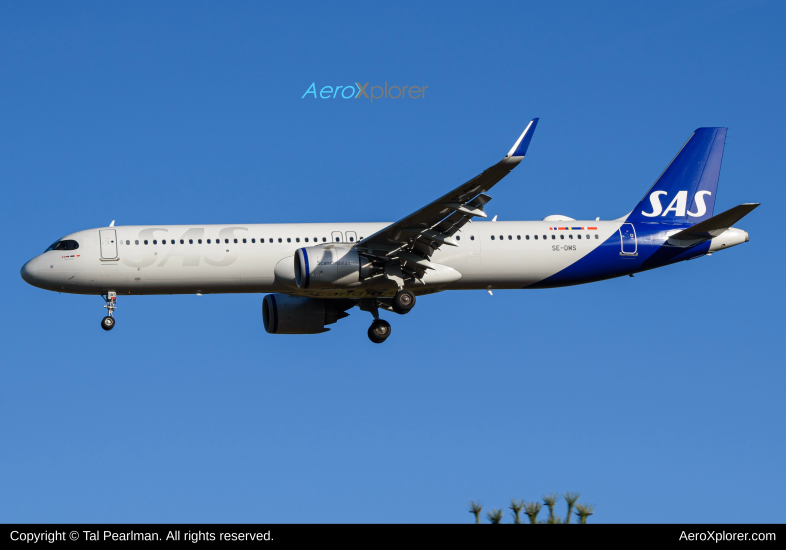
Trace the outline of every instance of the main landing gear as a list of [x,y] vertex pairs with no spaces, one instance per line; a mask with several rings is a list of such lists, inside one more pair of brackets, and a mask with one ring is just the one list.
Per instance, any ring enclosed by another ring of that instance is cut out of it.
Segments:
[[404,289],[399,289],[396,293],[392,301],[392,307],[395,312],[402,315],[408,313],[414,306],[416,301],[415,296],[411,291]]
[[[368,330],[368,336],[371,342],[378,344],[384,342],[391,334],[391,326],[387,321],[380,319],[378,311],[379,304],[376,298],[366,298],[360,300],[360,309],[371,313],[374,318],[374,320]],[[391,301],[388,297],[382,306],[391,309],[395,312],[402,315],[408,313],[414,306],[416,301],[415,296],[411,291],[404,289],[399,289]]]
[[116,301],[117,297],[115,292],[108,292],[106,296],[101,295],[107,304],[103,307],[108,309],[108,315],[103,318],[101,322],[101,327],[106,331],[111,330],[115,325],[115,321],[113,317],[114,310],[116,309]]
[[389,336],[391,332],[391,326],[386,320],[376,318],[368,330],[368,336],[371,341],[378,344],[384,342]]

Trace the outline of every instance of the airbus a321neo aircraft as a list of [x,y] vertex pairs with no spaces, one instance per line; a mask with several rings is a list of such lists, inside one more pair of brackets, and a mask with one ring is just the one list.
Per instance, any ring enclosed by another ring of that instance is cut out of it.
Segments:
[[377,344],[390,337],[391,325],[379,317],[379,308],[404,315],[414,308],[416,297],[448,290],[534,289],[574,285],[623,276],[706,255],[748,241],[748,232],[730,227],[759,205],[746,203],[712,216],[727,128],[698,128],[631,213],[611,221],[578,221],[565,216],[549,216],[540,221],[523,221],[470,223],[475,218],[487,218],[484,207],[492,199],[487,193],[524,158],[538,122],[538,118],[532,120],[502,161],[443,196],[395,223],[358,223],[114,226],[85,230],[64,236],[23,266],[20,274],[27,283],[51,291],[102,295],[108,310],[100,325],[106,330],[113,329],[117,296],[151,294],[270,293],[262,299],[264,329],[270,334],[311,334],[325,332],[354,305],[374,316],[367,336]]

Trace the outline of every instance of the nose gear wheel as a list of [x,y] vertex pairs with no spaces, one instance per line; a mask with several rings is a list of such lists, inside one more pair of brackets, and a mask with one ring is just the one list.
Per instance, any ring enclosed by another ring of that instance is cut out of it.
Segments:
[[107,304],[103,307],[108,310],[107,312],[107,316],[104,317],[101,322],[101,327],[106,331],[111,330],[115,325],[115,321],[113,317],[113,313],[117,307],[116,304],[116,292],[108,292],[107,295],[103,296],[102,297]]

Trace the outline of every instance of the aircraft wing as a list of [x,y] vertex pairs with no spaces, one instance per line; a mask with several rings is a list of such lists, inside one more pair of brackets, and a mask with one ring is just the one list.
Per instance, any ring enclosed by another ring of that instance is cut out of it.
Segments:
[[505,157],[499,162],[457,188],[413,213],[361,241],[356,245],[358,249],[385,262],[399,262],[404,274],[419,279],[429,266],[429,260],[434,251],[442,246],[458,246],[452,236],[474,216],[487,217],[482,208],[492,199],[486,193],[520,163],[526,153],[539,119],[535,118],[531,121]]

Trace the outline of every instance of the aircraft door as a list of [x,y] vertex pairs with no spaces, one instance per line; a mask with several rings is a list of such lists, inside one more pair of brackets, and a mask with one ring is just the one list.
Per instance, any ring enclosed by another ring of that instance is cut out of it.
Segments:
[[621,238],[621,255],[630,256],[637,256],[637,240],[634,226],[630,223],[623,223],[619,230]]
[[357,237],[356,232],[352,231],[347,231],[346,234],[346,238],[348,242],[353,243],[357,242]]
[[113,260],[118,259],[118,251],[116,235],[116,230],[112,229],[100,230],[100,240],[101,260]]
[[343,242],[343,237],[342,232],[338,231],[333,231],[331,234],[331,242],[335,243],[339,242]]

